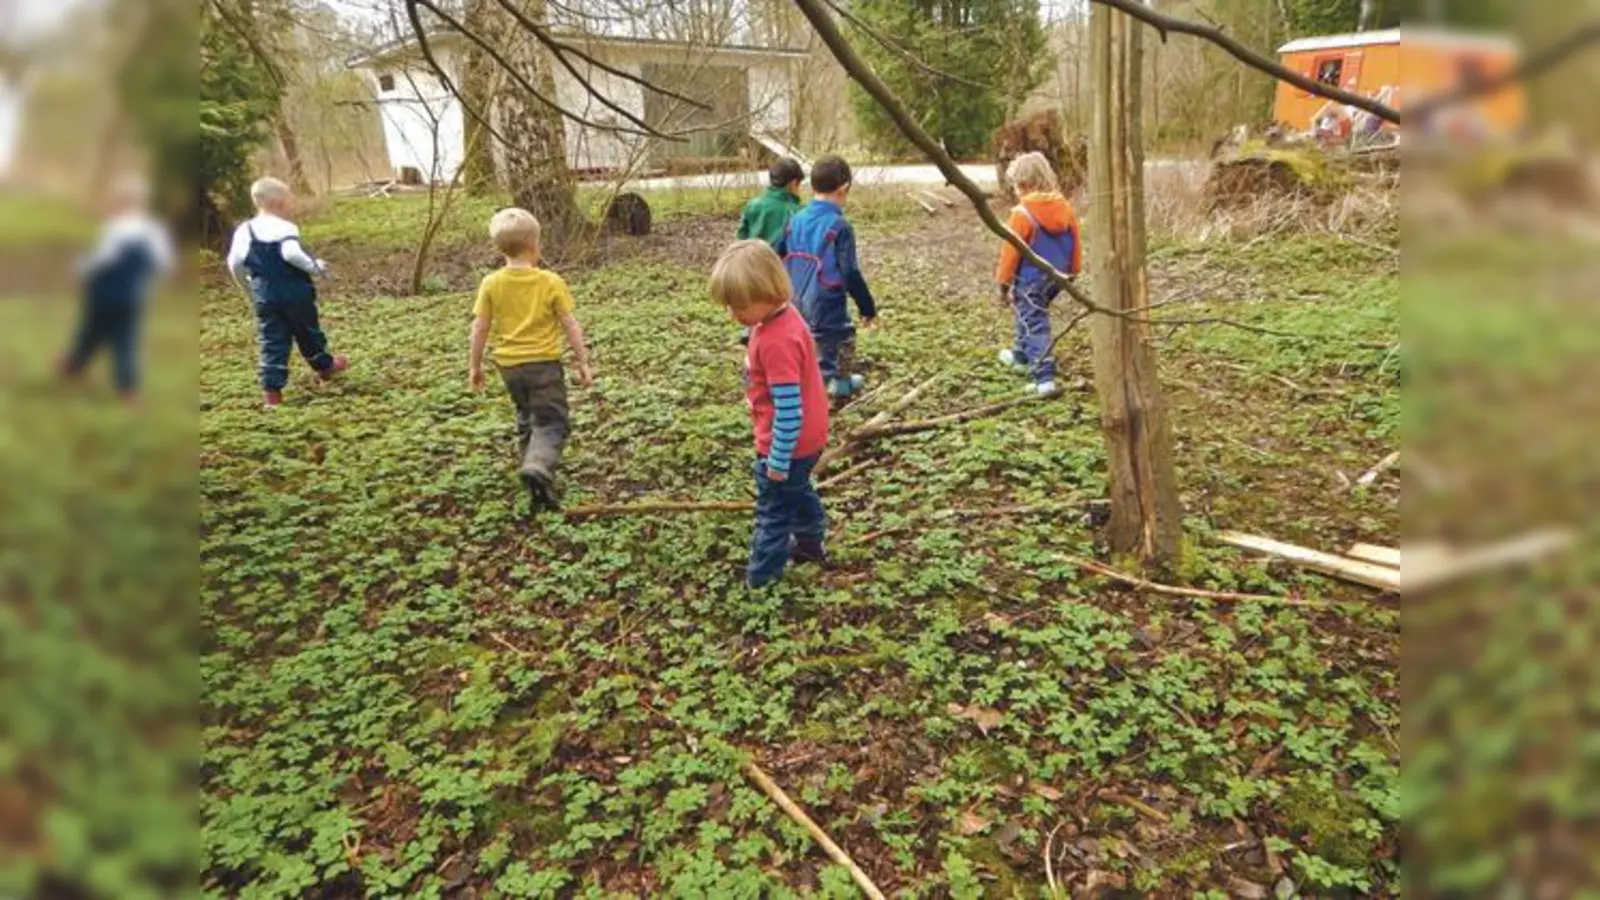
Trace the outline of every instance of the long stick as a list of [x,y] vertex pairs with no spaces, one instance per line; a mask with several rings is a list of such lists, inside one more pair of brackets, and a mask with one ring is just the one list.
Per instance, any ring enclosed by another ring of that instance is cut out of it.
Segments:
[[858,865],[762,770],[752,761],[744,769],[746,775],[759,787],[793,820],[804,828],[834,862],[846,868],[855,882],[865,895],[873,900],[886,900],[885,896]]
[[856,475],[871,467],[875,464],[870,460],[856,464],[833,476],[815,485],[817,491],[823,491]]
[[1259,602],[1293,606],[1328,607],[1327,603],[1268,595],[1213,591],[1160,584],[1115,570],[1095,562],[1077,557],[1067,556],[1060,558],[1071,565],[1128,585],[1160,594],[1232,602]]
[[752,501],[723,501],[719,502],[652,502],[632,504],[605,504],[575,507],[563,511],[565,517],[572,519],[621,515],[638,515],[658,513],[689,512],[747,512],[755,509]]
[[812,471],[815,478],[840,456],[854,449],[857,433],[883,425],[917,400],[925,390],[943,377],[944,373],[939,373],[919,384],[889,407],[877,414],[859,428],[847,435],[841,443],[825,451]]
[[862,428],[852,434],[853,441],[865,441],[891,436],[922,432],[995,414],[1020,405],[1052,398],[1052,394],[1028,395],[924,420]]
[[1227,531],[1218,534],[1216,539],[1228,545],[1274,556],[1291,561],[1306,568],[1346,580],[1391,592],[1400,591],[1400,570],[1317,551],[1259,536]]

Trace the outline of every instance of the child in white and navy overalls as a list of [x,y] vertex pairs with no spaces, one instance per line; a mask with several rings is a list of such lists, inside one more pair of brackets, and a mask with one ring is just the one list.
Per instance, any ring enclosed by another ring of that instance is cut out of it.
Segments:
[[130,180],[119,185],[110,203],[109,214],[96,248],[79,266],[83,279],[83,303],[79,326],[72,344],[60,368],[69,379],[79,377],[101,347],[108,346],[112,355],[114,383],[126,401],[133,401],[139,386],[138,342],[139,328],[151,282],[172,268],[174,257],[171,241],[165,226],[148,212],[148,192],[142,182]]
[[259,214],[236,230],[227,263],[236,280],[249,294],[257,322],[260,351],[260,379],[266,408],[277,408],[282,402],[282,392],[288,380],[291,346],[295,346],[320,379],[327,380],[348,367],[348,359],[329,352],[327,339],[320,327],[314,278],[326,274],[326,264],[305,252],[296,226],[285,218],[293,197],[286,185],[276,179],[266,178],[254,183],[251,193]]

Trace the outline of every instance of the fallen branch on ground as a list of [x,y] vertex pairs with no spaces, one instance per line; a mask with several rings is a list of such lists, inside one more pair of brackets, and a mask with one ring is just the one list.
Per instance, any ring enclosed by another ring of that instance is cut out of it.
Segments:
[[815,487],[820,492],[838,484],[870,468],[875,464],[871,461],[863,461],[819,483]]
[[754,509],[754,501],[717,501],[713,502],[653,502],[630,504],[604,504],[574,507],[563,511],[564,516],[570,519],[643,514],[689,512],[748,512]]
[[1489,546],[1460,551],[1437,544],[1415,545],[1407,552],[1412,561],[1406,566],[1407,586],[1412,590],[1427,590],[1474,575],[1535,562],[1542,558],[1567,549],[1577,540],[1574,534],[1563,528],[1535,532]]
[[1400,549],[1385,547],[1363,543],[1356,543],[1344,554],[1351,558],[1399,569],[1402,558]]
[[883,425],[914,402],[927,389],[943,377],[945,373],[938,373],[915,387],[890,406],[867,421],[864,425],[847,435],[841,443],[824,451],[813,471],[813,478],[818,477],[823,472],[840,456],[854,449],[855,435],[861,431]]
[[1309,569],[1356,583],[1392,592],[1400,591],[1400,572],[1396,569],[1313,550],[1258,536],[1229,531],[1217,534],[1217,540],[1228,545],[1285,559]]
[[860,428],[850,436],[855,443],[892,436],[915,433],[932,430],[995,414],[1020,405],[1055,398],[1056,394],[1027,395],[946,415],[923,420],[894,424],[886,424]]
[[1363,487],[1370,487],[1382,473],[1397,465],[1400,460],[1400,451],[1395,451],[1381,460],[1356,480],[1356,486]]
[[1069,556],[1063,558],[1065,562],[1082,569],[1130,586],[1160,594],[1230,602],[1260,602],[1281,605],[1316,607],[1328,607],[1328,603],[1269,595],[1215,591],[1166,585],[1121,572],[1089,560]]
[[802,827],[822,848],[829,858],[846,869],[865,895],[873,900],[885,900],[885,896],[853,859],[840,848],[759,766],[752,762],[745,766],[745,774],[794,821]]
[[1096,795],[1101,799],[1128,807],[1156,822],[1165,825],[1171,822],[1170,816],[1157,808],[1139,799],[1111,790],[1099,790]]

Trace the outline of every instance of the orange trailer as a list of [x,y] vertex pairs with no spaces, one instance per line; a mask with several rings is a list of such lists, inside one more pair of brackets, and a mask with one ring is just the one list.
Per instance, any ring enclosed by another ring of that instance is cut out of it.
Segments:
[[[1284,65],[1319,81],[1372,97],[1387,87],[1391,106],[1399,106],[1402,97],[1413,100],[1451,91],[1475,79],[1492,78],[1516,66],[1519,56],[1516,44],[1507,38],[1424,29],[1406,28],[1403,44],[1400,29],[1297,39],[1286,44],[1278,52]],[[1502,89],[1452,110],[1448,115],[1456,120],[1470,116],[1473,126],[1486,134],[1508,134],[1522,127],[1526,114],[1526,99],[1519,86]],[[1275,121],[1298,131],[1312,130],[1313,119],[1328,101],[1281,81],[1276,88],[1274,115]]]

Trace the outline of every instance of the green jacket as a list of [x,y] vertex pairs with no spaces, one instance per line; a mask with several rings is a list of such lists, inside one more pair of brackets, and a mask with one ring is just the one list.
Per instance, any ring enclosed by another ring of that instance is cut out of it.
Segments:
[[738,239],[761,239],[780,252],[788,220],[801,208],[801,200],[783,187],[768,187],[764,193],[748,202],[743,210],[737,234]]

